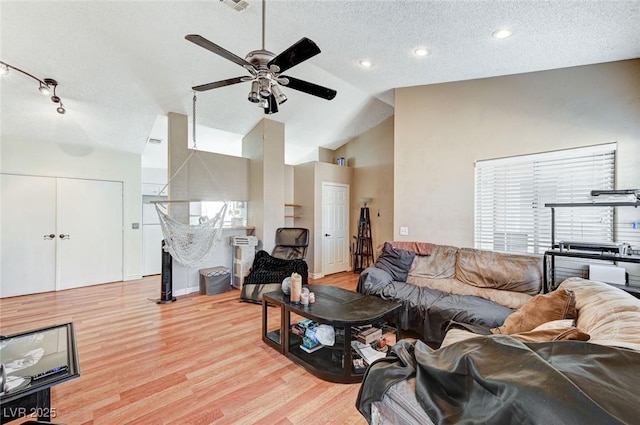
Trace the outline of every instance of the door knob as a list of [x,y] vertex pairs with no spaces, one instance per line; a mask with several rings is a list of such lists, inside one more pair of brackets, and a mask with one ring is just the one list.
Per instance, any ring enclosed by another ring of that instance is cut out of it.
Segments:
[[55,239],[56,235],[52,233],[53,234],[44,235],[44,239],[46,240],[49,239],[47,240]]
[[329,237],[332,235],[325,233],[324,237],[325,235],[325,237]]
[[61,234],[59,235],[60,239],[66,240],[70,239],[70,235]]

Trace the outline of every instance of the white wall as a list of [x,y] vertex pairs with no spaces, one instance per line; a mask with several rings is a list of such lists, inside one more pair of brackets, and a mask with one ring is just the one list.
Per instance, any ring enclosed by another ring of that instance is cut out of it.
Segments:
[[[416,240],[460,246],[473,246],[474,204],[474,162],[483,159],[504,157],[612,142],[617,142],[616,189],[640,188],[640,59],[461,82],[397,89],[395,94],[394,157],[394,237],[399,240]],[[409,226],[409,236],[399,236],[399,226]]]
[[124,195],[123,202],[123,219],[124,225],[123,250],[124,256],[123,263],[125,280],[137,279],[141,277],[142,269],[142,229],[132,229],[132,223],[141,223],[142,208],[141,201],[141,155],[60,144],[29,142],[12,139],[3,139],[1,146],[0,173],[11,174],[119,181],[123,182]]

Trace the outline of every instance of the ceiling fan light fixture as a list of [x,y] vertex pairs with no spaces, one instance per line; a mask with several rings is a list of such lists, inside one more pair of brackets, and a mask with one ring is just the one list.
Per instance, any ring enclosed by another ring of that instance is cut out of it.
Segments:
[[268,98],[271,94],[271,84],[269,78],[265,77],[264,78],[260,78],[259,82],[260,88],[259,93],[262,98]]
[[248,100],[253,103],[257,103],[261,101],[258,95],[259,88],[259,84],[257,81],[253,81],[251,85],[251,90],[248,96]]
[[258,105],[260,107],[265,109],[269,107],[269,103],[267,99],[260,99]]
[[66,110],[61,102],[60,101],[58,108],[57,106],[56,111],[60,114],[65,114]]
[[287,101],[287,97],[282,91],[278,85],[274,84],[272,87],[272,91],[274,96],[275,96],[276,101],[279,105],[282,104]]

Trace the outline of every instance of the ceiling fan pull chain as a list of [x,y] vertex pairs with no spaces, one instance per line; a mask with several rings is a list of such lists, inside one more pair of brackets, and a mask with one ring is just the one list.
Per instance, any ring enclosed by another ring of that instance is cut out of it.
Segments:
[[192,122],[193,120],[192,128],[192,132],[193,146],[194,150],[197,150],[196,133],[196,93],[197,92],[193,91],[192,110],[193,111],[192,116]]

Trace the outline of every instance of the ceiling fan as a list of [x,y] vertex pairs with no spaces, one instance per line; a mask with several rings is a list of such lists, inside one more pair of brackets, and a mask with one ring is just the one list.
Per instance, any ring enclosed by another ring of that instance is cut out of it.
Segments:
[[286,87],[328,100],[332,100],[338,94],[335,90],[302,80],[280,74],[320,53],[318,46],[311,40],[304,37],[277,56],[269,51],[265,50],[265,6],[266,0],[263,0],[262,9],[262,49],[249,52],[244,59],[230,52],[199,35],[191,34],[184,36],[187,40],[243,67],[252,75],[250,76],[237,77],[192,87],[196,91],[204,91],[244,82],[251,82],[251,89],[248,96],[249,101],[256,104],[264,109],[265,114],[272,114],[278,112],[278,105],[283,103],[288,99],[279,86]]

